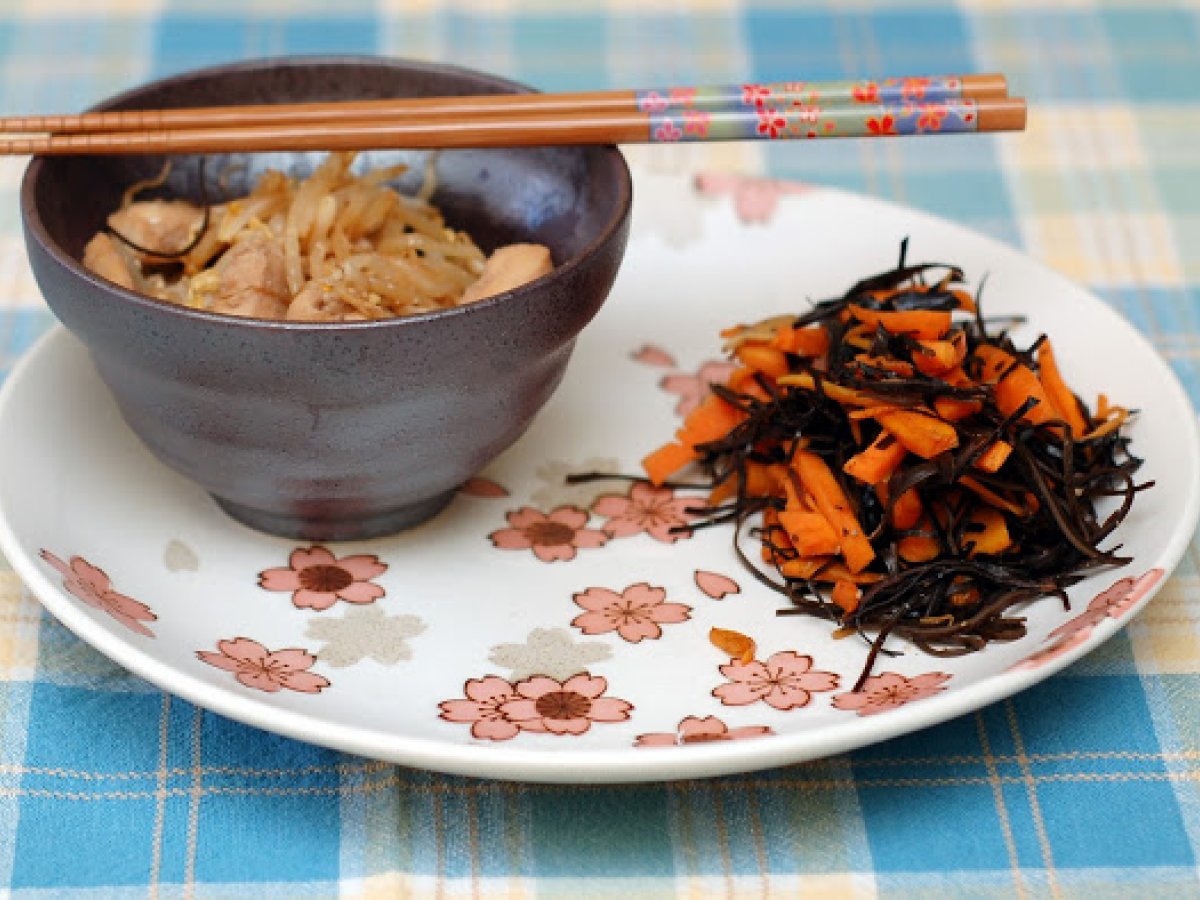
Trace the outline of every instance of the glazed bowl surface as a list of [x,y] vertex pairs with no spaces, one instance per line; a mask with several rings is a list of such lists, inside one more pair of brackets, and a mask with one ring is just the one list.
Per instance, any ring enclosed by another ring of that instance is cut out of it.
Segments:
[[[607,298],[625,250],[632,198],[629,170],[614,147],[447,150],[436,154],[434,202],[451,227],[466,230],[486,253],[509,242],[537,242],[549,247],[555,266],[550,274],[503,294],[435,313],[363,322],[307,323],[240,318],[191,309],[134,293],[88,271],[80,262],[84,246],[132,183],[159,173],[165,159],[149,156],[36,158],[29,164],[22,186],[21,212],[32,270],[51,310],[84,344],[128,425],[161,461],[203,487],[232,517],[260,531],[312,540],[358,539],[391,533],[421,522],[444,507],[459,485],[518,439],[558,386],[578,335]],[[526,91],[510,81],[456,67],[376,58],[301,58],[253,61],[182,74],[129,91],[99,105],[102,110]],[[264,153],[174,157],[162,195],[209,199],[245,194],[268,168],[306,176],[324,156],[317,153]],[[356,171],[405,161],[410,167],[396,187],[412,194],[424,179],[425,152],[389,150],[360,153]]]

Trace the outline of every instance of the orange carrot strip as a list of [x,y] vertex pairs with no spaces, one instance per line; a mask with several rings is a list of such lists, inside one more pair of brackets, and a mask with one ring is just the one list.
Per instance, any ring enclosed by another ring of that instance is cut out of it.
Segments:
[[755,462],[746,462],[746,494],[751,497],[770,496],[777,494],[780,479],[786,477],[786,467],[781,464],[767,464]]
[[1040,346],[1037,353],[1041,383],[1046,392],[1068,425],[1073,437],[1080,438],[1087,432],[1087,426],[1077,398],[1069,388],[1062,376],[1050,341],[1046,338]]
[[912,364],[900,359],[882,356],[873,356],[867,353],[856,354],[855,360],[864,366],[877,370],[886,371],[905,377],[911,377],[914,373],[914,368]]
[[976,413],[982,408],[981,401],[965,400],[947,397],[937,397],[934,402],[934,409],[941,418],[949,422],[958,421]]
[[707,504],[714,507],[734,498],[737,493],[738,486],[740,479],[735,472],[711,489],[707,498]]
[[744,664],[754,661],[756,651],[756,642],[748,636],[736,631],[712,627],[709,636],[710,642],[716,647]]
[[695,454],[692,448],[677,442],[670,442],[657,449],[645,457],[642,462],[643,468],[651,482],[657,486],[661,485],[673,475],[695,459]]
[[874,559],[875,553],[852,509],[849,501],[833,473],[822,459],[810,451],[803,450],[794,455],[793,466],[805,489],[813,498],[818,510],[829,522],[839,536],[842,555],[851,572],[859,572]]
[[1003,373],[1017,364],[1016,358],[1000,348],[986,344],[982,344],[974,350],[974,357],[981,361],[980,376],[982,381],[992,384],[998,381]]
[[1004,441],[998,440],[990,444],[986,449],[975,461],[973,465],[980,470],[991,473],[996,472],[1009,457],[1013,449],[1012,445]]
[[762,549],[761,554],[763,562],[775,562],[779,553],[795,552],[789,537],[779,522],[778,511],[769,506],[763,513]]
[[[844,405],[865,406],[885,405],[888,401],[884,398],[834,384],[827,381],[822,381],[822,392],[829,398]],[[811,373],[803,372],[789,374],[779,378],[777,382],[780,386],[787,386],[810,390],[816,390],[816,382]]]
[[817,512],[803,512],[795,510],[784,510],[778,514],[780,523],[786,531],[793,545],[802,557],[831,555],[839,552],[840,546],[838,535],[823,515]]
[[784,577],[800,579],[813,579],[827,566],[831,564],[831,557],[811,557],[786,560],[780,563],[779,570]]
[[969,521],[982,529],[968,531],[964,538],[964,543],[969,549],[968,555],[972,557],[982,554],[998,554],[1009,548],[1012,542],[1003,513],[999,510],[989,506],[979,506],[970,513]]
[[934,416],[911,410],[896,410],[882,413],[876,417],[881,426],[909,451],[925,459],[929,459],[958,445],[958,436],[953,426]]
[[[944,419],[951,422],[957,421],[972,415],[982,409],[982,402],[975,400],[963,400],[946,397],[935,398],[934,406],[937,413]],[[971,387],[976,386],[966,374],[960,365],[940,375],[943,381],[954,387]]]
[[936,559],[940,552],[940,545],[935,538],[925,535],[909,535],[900,539],[897,543],[897,550],[899,554],[905,561],[916,563],[926,562]]
[[893,334],[905,334],[918,339],[935,340],[943,337],[951,328],[951,312],[934,310],[888,311],[870,310],[855,304],[850,304],[849,309],[854,318],[873,327],[881,326],[887,331]]
[[692,446],[722,438],[746,418],[746,413],[714,394],[709,394],[685,419],[683,426],[677,433],[677,437],[681,443]]
[[744,492],[746,497],[771,497],[778,493],[777,485],[783,469],[783,465],[770,465],[763,463],[747,461],[743,473],[734,473],[715,487],[710,493],[708,501],[711,506],[735,496],[743,478],[745,483]]
[[755,379],[756,371],[746,366],[742,366],[734,370],[730,375],[726,383],[730,390],[740,393],[744,393],[750,385],[757,383]]
[[859,605],[862,593],[860,588],[853,581],[845,580],[837,580],[831,594],[831,601],[842,609],[843,615],[848,615],[854,612]]
[[998,409],[1006,416],[1012,414],[1031,397],[1036,398],[1038,402],[1026,412],[1022,418],[1034,424],[1039,424],[1062,417],[1057,408],[1032,370],[1025,365],[1018,365],[998,382],[995,387],[995,398]]
[[809,326],[802,328],[789,328],[781,329],[777,334],[771,345],[779,350],[807,357],[815,357],[824,356],[829,350],[829,336],[827,330],[822,326]]
[[951,289],[949,293],[957,299],[959,309],[974,314],[977,310],[977,305],[974,297],[967,291],[960,289]]
[[738,348],[735,355],[742,364],[763,374],[773,379],[777,378],[788,373],[789,369],[787,358],[784,352],[769,346],[750,343],[746,343]]
[[851,581],[856,584],[869,584],[877,582],[883,578],[883,574],[867,571],[852,571],[843,563],[835,559],[824,566],[810,579],[820,583],[834,583],[839,580]]
[[986,344],[976,348],[975,355],[983,362],[982,371],[984,380],[995,384],[994,394],[997,407],[1003,415],[1011,415],[1029,399],[1034,397],[1038,402],[1023,416],[1023,420],[1038,424],[1063,417],[1032,370],[1001,349]]
[[907,530],[915,527],[923,514],[923,506],[915,488],[909,488],[898,497],[891,510],[892,524],[897,530]]
[[848,460],[842,468],[845,473],[866,484],[878,484],[887,480],[907,455],[907,450],[901,443],[885,431],[879,435],[871,445]]
[[966,335],[959,330],[951,338],[943,340],[924,340],[917,342],[925,352],[917,350],[912,353],[912,360],[917,369],[925,375],[940,375],[959,367],[965,359],[967,348]]

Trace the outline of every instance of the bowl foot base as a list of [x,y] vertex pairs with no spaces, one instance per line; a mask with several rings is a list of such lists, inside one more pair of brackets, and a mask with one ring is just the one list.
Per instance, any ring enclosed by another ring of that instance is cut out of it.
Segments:
[[307,540],[334,541],[361,540],[393,534],[422,523],[438,513],[447,506],[458,491],[452,490],[423,501],[394,509],[362,515],[330,517],[284,513],[253,508],[212,495],[220,508],[238,522],[256,530],[278,536]]

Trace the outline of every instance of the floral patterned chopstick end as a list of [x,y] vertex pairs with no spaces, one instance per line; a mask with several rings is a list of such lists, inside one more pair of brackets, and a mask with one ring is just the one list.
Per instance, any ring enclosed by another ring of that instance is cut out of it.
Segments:
[[973,83],[956,76],[827,82],[794,82],[637,90],[636,107],[648,117],[649,141],[656,142],[891,136],[934,133],[1018,130],[1024,127],[1024,102],[1003,95],[989,83],[982,89],[971,89]]

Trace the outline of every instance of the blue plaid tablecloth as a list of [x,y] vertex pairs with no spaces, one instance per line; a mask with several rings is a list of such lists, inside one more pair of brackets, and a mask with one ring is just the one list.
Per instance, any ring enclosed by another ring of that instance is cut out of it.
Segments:
[[[0,897],[56,897],[715,896],[1200,897],[1200,586],[1195,545],[1158,598],[1122,633],[1078,664],[1031,691],[933,729],[834,759],[708,781],[603,787],[512,784],[437,775],[354,758],[241,726],[162,693],[111,664],[44,614],[7,567],[0,574]],[[1200,395],[1200,11],[1194,3],[1007,0],[792,3],[727,0],[573,0],[8,0],[0,5],[0,111],[71,111],[148,78],[218,61],[291,52],[368,52],[456,62],[504,74],[548,90],[957,71],[1004,71],[1033,105],[1029,131],[1019,138],[936,141],[634,149],[634,166],[735,169],[834,184],[925,208],[1011,242],[1094,289],[1154,341],[1197,401]],[[19,230],[16,193],[24,160],[0,160],[0,370],[6,370],[52,322],[29,275]]]

